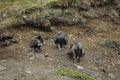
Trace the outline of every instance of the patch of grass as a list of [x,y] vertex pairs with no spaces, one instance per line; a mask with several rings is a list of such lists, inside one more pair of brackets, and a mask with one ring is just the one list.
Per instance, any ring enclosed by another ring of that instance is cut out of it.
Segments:
[[83,80],[96,80],[96,79],[86,74],[81,73],[70,69],[64,68],[60,68],[56,70],[55,73],[55,74],[60,75],[69,76],[67,77],[75,78],[79,78]]
[[101,46],[106,46],[104,47],[112,48],[118,51],[119,54],[120,52],[120,42],[119,42],[114,39],[107,39],[101,42],[100,43]]
[[73,14],[78,13],[78,10],[74,8],[69,8],[63,11],[66,13]]
[[6,80],[4,78],[0,76],[0,80]]
[[7,23],[15,21],[17,19],[16,16],[20,14],[22,13],[20,12],[28,11],[30,9],[43,7],[44,6],[52,0],[47,0],[42,3],[41,3],[37,0],[0,0],[0,13],[2,13],[2,21],[1,19],[0,24],[5,24],[3,23],[7,24]]
[[100,43],[103,47],[104,46],[112,48],[116,48],[116,47],[118,43],[119,42],[113,39],[107,39],[103,41]]
[[[20,11],[26,8],[28,8],[28,6],[30,6],[36,2],[34,1],[36,1],[37,4],[37,1],[36,0],[29,0],[30,1],[26,0],[25,1],[23,0],[13,0],[15,1],[11,0],[5,0],[3,1],[4,0],[0,1],[0,9],[1,7],[0,12],[1,13],[6,16],[1,16],[3,17],[3,21],[2,19],[3,22],[6,18],[10,18],[15,17],[19,12]],[[12,20],[13,19],[11,19],[11,20]]]
[[97,14],[96,14],[94,9],[91,9],[86,12],[81,12],[82,15],[86,18],[93,18],[97,17]]
[[85,0],[54,0],[52,1],[48,4],[48,5],[54,8],[65,8],[79,6],[81,3],[82,2]]

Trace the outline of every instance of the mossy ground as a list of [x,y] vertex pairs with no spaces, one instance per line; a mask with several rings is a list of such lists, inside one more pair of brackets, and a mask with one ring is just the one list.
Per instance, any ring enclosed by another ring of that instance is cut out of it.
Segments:
[[96,79],[86,74],[76,71],[66,68],[60,68],[56,70],[55,73],[56,74],[66,76],[73,78],[79,78],[83,80],[96,80]]
[[8,23],[13,22],[18,18],[16,17],[20,12],[33,8],[37,8],[45,6],[45,5],[51,1],[52,0],[46,0],[45,2],[41,3],[39,1],[35,0],[7,0],[5,1],[1,0],[0,2],[0,6],[1,10],[0,8],[0,13],[5,14],[2,16],[3,18],[0,22],[0,24],[10,24]]
[[120,52],[120,42],[114,39],[104,39],[106,40],[102,41],[100,45],[108,48],[112,48],[118,51],[118,55]]

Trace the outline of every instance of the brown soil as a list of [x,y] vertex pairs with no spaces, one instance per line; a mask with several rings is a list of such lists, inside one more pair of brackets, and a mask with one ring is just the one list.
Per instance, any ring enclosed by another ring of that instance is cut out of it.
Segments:
[[[88,21],[90,23],[87,23],[89,26],[88,30],[91,30],[90,32],[88,31],[88,32],[83,28],[76,26],[71,27],[67,26],[52,27],[54,28],[53,32],[43,32],[39,30],[34,29],[29,27],[25,27],[21,29],[13,28],[8,29],[7,31],[14,32],[16,37],[17,37],[21,40],[20,41],[18,44],[14,44],[9,46],[5,48],[0,49],[0,58],[1,60],[0,65],[7,67],[8,69],[4,71],[0,71],[0,75],[4,77],[5,77],[6,80],[74,80],[74,79],[66,77],[67,76],[59,76],[54,74],[54,70],[59,67],[65,67],[80,71],[91,75],[97,78],[97,80],[119,80],[120,78],[120,65],[118,64],[119,58],[118,60],[118,56],[115,50],[106,48],[99,45],[97,44],[101,41],[107,38],[113,38],[119,41],[120,41],[120,26],[118,25],[114,25],[111,23],[105,22],[101,19],[96,19]],[[83,46],[85,50],[86,55],[82,58],[81,57],[81,61],[77,63],[75,63],[71,60],[70,60],[66,54],[69,49],[69,46],[71,42],[75,42],[73,41],[78,41],[82,42]],[[33,53],[30,57],[29,53],[30,55],[32,52],[30,48],[28,47],[28,43],[30,39],[36,36],[32,34],[33,31],[38,31],[43,38],[46,45],[42,47],[42,52]],[[63,51],[59,51],[56,47],[52,39],[48,39],[47,41],[46,37],[53,37],[54,34],[58,32],[59,31],[63,31],[68,37],[68,44],[64,50]],[[75,66],[76,64],[83,67],[85,69],[81,70],[77,69]],[[109,74],[111,73],[115,75],[115,78],[110,77]],[[47,52],[49,56],[48,57],[44,57],[44,53],[45,55]],[[2,62],[2,60],[7,60],[4,62]],[[84,34],[79,34],[79,32],[82,33]]]

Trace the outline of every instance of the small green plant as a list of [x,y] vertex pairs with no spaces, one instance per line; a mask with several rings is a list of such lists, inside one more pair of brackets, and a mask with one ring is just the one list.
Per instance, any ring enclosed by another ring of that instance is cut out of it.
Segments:
[[101,46],[104,46],[115,49],[116,50],[119,52],[120,52],[120,43],[117,41],[113,39],[107,39],[101,42],[100,43]]
[[55,74],[60,75],[69,76],[67,77],[75,78],[79,78],[83,80],[96,80],[96,79],[86,74],[81,73],[70,69],[64,68],[60,68],[56,70],[55,73]]
[[104,46],[112,48],[116,48],[116,47],[118,43],[116,40],[112,39],[107,39],[102,42],[101,43],[102,46]]
[[104,45],[108,47],[113,48],[115,47],[116,41],[111,39],[106,40],[104,42],[105,44]]

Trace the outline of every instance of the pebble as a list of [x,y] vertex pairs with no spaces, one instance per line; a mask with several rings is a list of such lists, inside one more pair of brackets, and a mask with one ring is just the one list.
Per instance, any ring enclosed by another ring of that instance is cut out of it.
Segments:
[[72,38],[74,40],[77,38]]
[[52,67],[52,65],[47,65],[50,67]]
[[78,32],[78,34],[83,35],[83,32]]
[[120,60],[118,60],[117,64],[119,64],[120,66]]
[[90,38],[86,38],[90,41],[93,39]]
[[84,69],[84,68],[78,65],[76,65],[74,66],[78,69]]
[[30,56],[30,60],[33,60],[34,59],[33,55],[31,58]]
[[75,36],[73,34],[69,34],[68,37],[71,38]]
[[51,27],[52,30],[57,30],[53,27]]
[[30,71],[25,71],[25,73],[29,74],[33,73]]
[[21,39],[23,38],[19,36],[18,39],[22,40]]
[[48,53],[44,53],[46,54],[43,56],[48,57]]
[[31,34],[35,35],[39,35],[39,32],[37,31],[32,31]]
[[47,60],[51,61],[54,59],[50,58]]
[[0,62],[5,62],[7,60],[1,60]]

